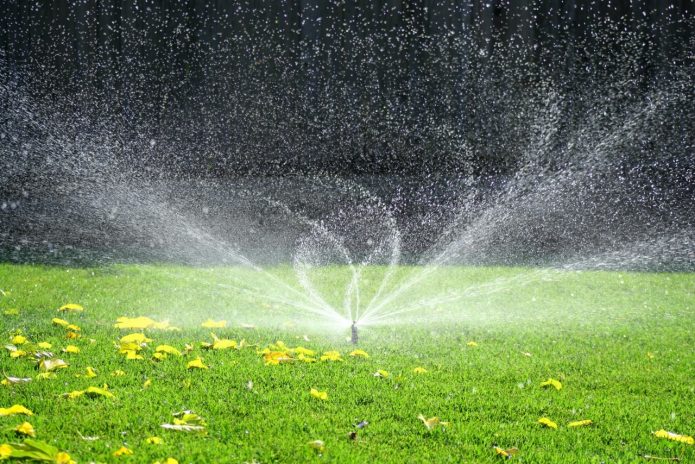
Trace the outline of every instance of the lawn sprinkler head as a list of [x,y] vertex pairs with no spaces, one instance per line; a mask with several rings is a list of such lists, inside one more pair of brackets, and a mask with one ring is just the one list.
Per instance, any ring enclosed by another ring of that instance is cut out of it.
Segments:
[[353,321],[351,327],[351,343],[355,345],[357,345],[358,341],[358,333],[357,328],[356,321]]

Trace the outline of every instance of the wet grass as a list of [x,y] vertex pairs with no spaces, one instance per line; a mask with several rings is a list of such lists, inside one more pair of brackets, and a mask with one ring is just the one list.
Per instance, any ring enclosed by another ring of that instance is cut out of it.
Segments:
[[[280,300],[292,298],[293,289],[278,290],[265,279],[237,269],[198,269],[162,266],[121,266],[81,268],[0,265],[0,317],[3,345],[19,330],[32,342],[48,341],[52,351],[71,364],[53,379],[39,380],[31,360],[0,355],[0,368],[5,375],[35,378],[29,384],[0,387],[0,408],[22,403],[36,415],[0,417],[0,443],[19,442],[12,429],[26,419],[34,425],[38,438],[69,452],[78,462],[153,462],[171,456],[182,462],[502,462],[492,446],[518,447],[517,462],[649,462],[644,455],[695,461],[695,447],[655,437],[651,432],[662,429],[689,435],[695,434],[695,321],[695,275],[603,272],[560,273],[518,268],[446,268],[403,296],[395,307],[454,288],[469,289],[466,297],[453,302],[394,316],[383,325],[362,329],[360,347],[369,353],[369,359],[349,357],[348,332],[322,332],[308,322],[318,317],[283,307]],[[144,360],[125,360],[113,344],[126,333],[112,327],[117,317],[141,315],[170,320],[181,332],[146,331],[154,341],[143,352]],[[257,351],[277,340],[318,351],[340,350],[344,361],[266,365]],[[207,435],[163,430],[160,425],[173,420],[172,414],[189,408],[207,419]],[[255,345],[240,350],[202,351],[200,342],[211,341],[210,333]],[[344,269],[325,269],[320,285],[336,303],[344,297],[329,290],[344,286]],[[189,355],[156,362],[149,360],[157,344],[168,344],[182,350],[187,342],[195,347]],[[117,398],[61,398],[62,393],[106,384]],[[53,317],[62,317],[83,328],[79,340],[67,340],[65,329],[50,324]],[[451,422],[447,427],[427,431],[418,414]],[[381,269],[368,269],[364,277],[373,287],[362,294],[366,301],[375,290]],[[60,315],[55,310],[66,302],[84,305],[84,313]],[[208,318],[229,320],[228,328],[205,330],[199,325]],[[186,364],[201,355],[209,370],[188,370]],[[563,382],[561,391],[539,387],[549,377]],[[568,429],[569,421],[591,418],[593,426]],[[557,431],[538,425],[539,417],[548,417],[559,424]],[[319,400],[308,394],[312,387],[329,392],[328,401]],[[271,268],[274,277],[289,278],[290,268]],[[79,355],[59,352],[71,342],[81,348]],[[116,458],[112,453],[124,445],[135,454]],[[323,452],[307,446],[313,439],[326,442]],[[144,443],[150,435],[163,438],[162,446]],[[89,366],[98,373],[94,378],[79,377]],[[399,279],[419,269],[399,268]],[[380,369],[390,372],[386,379],[372,375]],[[19,315],[4,315],[9,308],[18,308]],[[257,324],[254,329],[240,327],[241,322]],[[413,373],[414,367],[425,367],[426,374]],[[125,377],[111,376],[115,370],[125,371]],[[354,426],[363,420],[370,423],[363,429]]]

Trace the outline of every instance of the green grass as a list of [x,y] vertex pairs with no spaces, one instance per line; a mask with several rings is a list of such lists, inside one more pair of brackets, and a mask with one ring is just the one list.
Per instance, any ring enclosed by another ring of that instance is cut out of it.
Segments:
[[[695,432],[695,274],[591,272],[556,273],[517,268],[447,267],[400,297],[397,306],[453,288],[473,289],[465,299],[395,317],[390,323],[362,329],[360,347],[369,353],[370,359],[349,358],[348,332],[323,332],[310,323],[317,317],[264,302],[263,296],[286,297],[291,290],[276,293],[255,274],[233,268],[203,269],[166,266],[116,266],[93,268],[0,265],[0,311],[18,307],[19,316],[0,315],[1,336],[4,345],[18,329],[33,342],[48,341],[70,367],[59,372],[57,378],[0,388],[0,408],[22,403],[36,415],[0,417],[0,444],[21,441],[12,430],[26,418],[34,425],[38,438],[66,451],[79,462],[153,462],[171,456],[182,462],[456,462],[502,462],[492,446],[518,447],[516,462],[648,462],[641,456],[678,457],[684,462],[695,462],[695,447],[654,437],[651,432],[662,429],[692,436]],[[320,351],[340,350],[344,362],[293,363],[267,367],[254,347],[228,351],[203,351],[199,342],[210,341],[210,330],[199,327],[208,318],[229,320],[229,328],[213,330],[220,337],[245,340],[261,349],[276,340]],[[181,332],[147,331],[154,340],[144,352],[145,361],[126,361],[113,344],[126,333],[113,328],[116,317],[141,315],[170,320]],[[175,412],[191,409],[208,420],[207,436],[160,429]],[[315,277],[331,302],[341,301],[345,279],[345,268],[324,268]],[[36,377],[36,368],[28,359],[11,359],[5,351],[0,355],[0,368],[7,376]],[[59,353],[69,343],[62,328],[50,324],[57,315],[81,326],[80,354]],[[149,360],[155,346],[164,343],[183,349],[185,343],[196,344],[190,355],[157,363]],[[62,398],[62,393],[106,383],[116,399]],[[363,299],[373,296],[382,268],[366,269]],[[447,428],[427,432],[418,414],[451,422]],[[68,302],[84,305],[85,313],[60,316],[55,309]],[[186,370],[187,361],[201,355],[209,370]],[[551,377],[562,381],[563,390],[543,389],[538,384]],[[595,425],[574,430],[565,426],[570,420],[592,419]],[[544,415],[559,423],[559,430],[544,429],[536,421]],[[329,393],[327,402],[312,398],[308,392],[312,386]],[[111,454],[124,444],[135,452],[132,456],[116,458]],[[362,419],[370,422],[352,441],[348,435]],[[290,268],[269,268],[274,277],[290,278]],[[323,454],[309,447],[306,442],[319,439],[326,443]],[[90,365],[99,373],[95,379],[76,377]],[[236,281],[257,293],[216,285]],[[154,435],[164,438],[164,445],[147,445],[143,440]],[[388,379],[372,376],[378,368],[390,372]],[[399,268],[399,278],[419,269]],[[412,373],[417,365],[429,370],[425,375]],[[240,323],[256,323],[257,329],[241,329]],[[123,377],[110,376],[118,368],[128,373]],[[142,389],[146,379],[153,381],[149,389]],[[92,442],[79,436],[99,436]]]

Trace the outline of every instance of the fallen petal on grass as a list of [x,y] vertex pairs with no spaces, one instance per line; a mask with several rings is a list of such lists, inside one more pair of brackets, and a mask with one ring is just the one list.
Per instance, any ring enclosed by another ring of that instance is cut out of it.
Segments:
[[553,421],[546,417],[541,417],[543,418],[539,418],[537,422],[542,425],[549,428],[553,429],[557,429],[558,427],[557,423]]
[[550,378],[539,385],[543,388],[552,387],[559,391],[560,390],[562,389],[562,385],[561,382],[555,379]]
[[310,388],[310,395],[314,398],[321,400],[327,400],[328,398],[328,393],[325,391],[320,391],[314,388]]
[[72,303],[68,303],[60,307],[57,311],[62,312],[80,312],[84,311],[84,309],[82,305]]
[[8,408],[0,408],[0,416],[24,415],[32,416],[33,412],[27,408],[18,404],[16,404]]
[[568,427],[573,428],[588,426],[593,424],[593,421],[589,419],[587,419],[583,420],[573,421],[568,423]]
[[692,436],[684,435],[679,434],[662,429],[652,433],[658,438],[662,438],[690,445],[695,445],[695,440]]

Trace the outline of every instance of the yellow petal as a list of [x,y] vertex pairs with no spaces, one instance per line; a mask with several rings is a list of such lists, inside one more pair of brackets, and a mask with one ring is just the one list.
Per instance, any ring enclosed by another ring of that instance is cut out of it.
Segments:
[[157,436],[150,436],[152,437],[148,437],[145,441],[147,444],[160,445],[164,443],[163,439]]
[[12,448],[10,445],[6,444],[0,444],[0,460],[8,459],[11,456],[12,452]]
[[64,305],[59,308],[58,311],[63,312],[80,312],[84,310],[84,309],[81,305],[72,303],[71,303]]
[[657,437],[679,442],[686,444],[691,445],[695,444],[695,439],[691,436],[677,434],[673,432],[667,431],[663,429],[652,433]]
[[236,341],[232,340],[224,339],[219,339],[214,341],[212,345],[212,349],[217,350],[229,349],[232,348],[232,349],[237,347],[237,345]]
[[558,425],[547,417],[543,417],[537,420],[538,423],[549,428],[556,429],[558,428]]
[[568,422],[568,427],[573,428],[577,427],[581,427],[591,425],[593,424],[593,421],[589,419],[585,419],[587,420],[583,420],[573,421],[569,423]]
[[228,321],[224,320],[216,321],[209,319],[207,320],[201,324],[201,327],[206,328],[222,328],[226,327]]
[[315,351],[300,346],[290,350],[294,353],[298,355],[308,357],[312,357],[316,354]]
[[143,360],[144,358],[135,351],[131,350],[126,350],[124,354],[126,355],[126,359],[129,360]]
[[69,454],[65,452],[60,452],[55,455],[54,460],[55,460],[55,464],[76,464],[76,461],[72,460]]
[[390,376],[390,375],[387,371],[383,370],[377,370],[373,375],[373,376],[382,378],[386,378]]
[[341,357],[341,354],[337,351],[327,351],[329,352],[324,352],[324,353],[320,358],[321,361],[343,361]]
[[173,347],[169,345],[158,345],[155,350],[156,352],[161,353],[165,353],[180,356],[182,355],[180,351]]
[[66,330],[77,332],[81,331],[81,328],[78,326],[74,324],[69,324],[68,326],[67,324]]
[[200,357],[195,358],[197,359],[191,361],[187,364],[187,368],[190,369],[208,369],[208,366],[205,365]]
[[45,350],[47,350],[52,348],[52,344],[47,342],[39,342],[37,345],[38,348]]
[[478,345],[479,344],[474,341],[469,341],[468,343],[467,341],[467,346],[470,347],[477,347]]
[[437,417],[425,418],[421,413],[418,417],[423,423],[428,430],[432,430],[438,426],[448,426],[449,422],[442,421]]
[[69,322],[65,320],[58,318],[53,318],[52,321],[53,324],[56,325],[66,328],[69,324]]
[[162,461],[156,461],[152,464],[179,464],[179,462],[175,459],[170,457],[165,460],[166,461],[160,462]]
[[354,357],[358,357],[369,358],[369,356],[367,352],[363,350],[359,349],[356,349],[349,353],[349,356]]
[[427,370],[425,368],[421,367],[417,367],[413,369],[413,372],[417,374],[422,374],[427,373]]
[[133,318],[123,317],[119,317],[114,327],[121,329],[132,329],[136,330],[149,329],[172,330],[176,330],[176,328],[170,326],[168,321],[158,322],[148,317],[139,317]]
[[519,450],[516,448],[512,448],[504,449],[497,446],[494,446],[493,448],[496,454],[505,458],[509,458],[513,456],[518,453]]
[[143,389],[146,389],[150,387],[152,383],[151,379],[147,379],[143,384]]
[[562,385],[560,381],[550,378],[549,379],[545,381],[540,384],[541,387],[547,387],[551,386],[558,390],[558,391],[562,389]]
[[314,440],[307,443],[309,447],[310,447],[320,452],[324,450],[325,448],[325,443],[321,440]]
[[121,345],[126,344],[130,344],[132,343],[140,345],[140,344],[152,342],[152,339],[147,338],[144,333],[134,333],[123,337],[119,340]]
[[80,338],[80,334],[77,333],[73,331],[69,331],[68,333],[67,331],[66,337],[69,339],[76,339]]
[[20,335],[16,335],[11,339],[11,343],[15,345],[21,345],[26,343],[27,342],[27,338],[24,336]]
[[34,430],[33,425],[26,421],[16,427],[15,430],[18,434],[24,435],[32,437],[36,436],[35,428]]
[[32,411],[21,405],[16,404],[8,408],[0,408],[0,416],[23,415],[30,415],[28,416],[34,415]]
[[168,355],[166,353],[160,352],[155,352],[152,357],[155,361],[162,361],[166,359]]
[[294,360],[289,353],[285,352],[275,351],[269,351],[263,355],[266,365],[277,365],[283,363],[290,362]]
[[116,370],[111,373],[112,376],[117,377],[125,376],[126,374],[124,371],[119,369],[120,370]]
[[87,367],[86,370],[85,377],[90,378],[96,377],[97,375],[93,368],[91,367]]
[[113,452],[113,456],[118,457],[122,456],[133,455],[133,451],[123,446],[117,450]]
[[326,400],[328,399],[328,395],[326,391],[320,391],[314,388],[310,388],[310,395],[315,398],[322,400]]
[[69,345],[62,349],[63,352],[73,354],[77,354],[81,351],[80,350],[77,346],[73,345]]

